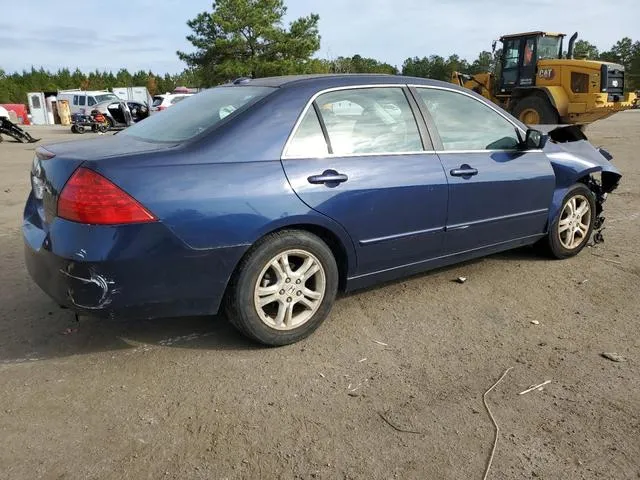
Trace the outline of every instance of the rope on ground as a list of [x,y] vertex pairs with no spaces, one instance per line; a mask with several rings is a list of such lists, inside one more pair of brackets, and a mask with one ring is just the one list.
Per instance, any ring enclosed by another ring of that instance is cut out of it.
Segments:
[[498,425],[488,405],[486,398],[489,393],[502,381],[507,374],[513,367],[509,367],[509,368],[505,370],[501,377],[484,393],[483,398],[483,402],[486,409],[490,417],[495,428],[495,433],[493,447],[490,456],[488,460],[483,478],[483,480],[487,479],[497,446],[499,435],[500,430]]

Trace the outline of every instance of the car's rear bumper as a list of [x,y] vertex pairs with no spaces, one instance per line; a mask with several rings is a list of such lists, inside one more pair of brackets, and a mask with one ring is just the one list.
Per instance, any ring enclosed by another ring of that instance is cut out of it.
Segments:
[[207,250],[194,250],[183,244],[161,223],[109,227],[84,225],[59,219],[54,220],[47,232],[35,226],[26,219],[23,225],[26,265],[29,273],[39,287],[59,304],[82,314],[105,317],[147,318],[213,314],[217,312],[230,276],[247,246],[236,246]]

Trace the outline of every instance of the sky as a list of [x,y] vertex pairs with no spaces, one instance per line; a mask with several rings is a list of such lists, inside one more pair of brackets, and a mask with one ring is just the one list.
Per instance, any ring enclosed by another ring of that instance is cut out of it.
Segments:
[[[594,43],[602,50],[608,49],[624,35],[640,41],[640,25],[637,14],[638,0],[618,0],[614,3],[598,0],[285,0],[288,10],[285,23],[313,12],[320,15],[321,48],[316,57],[329,58],[358,54],[399,66],[407,57],[457,54],[472,61],[481,50],[490,50],[492,41],[502,34],[541,30],[571,34],[577,30],[580,37]],[[150,70],[156,73],[178,73],[186,67],[176,56],[176,50],[190,51],[191,44],[184,38],[191,32],[185,22],[211,7],[211,0],[113,0],[106,2],[55,0],[0,0],[0,68],[10,72],[37,67],[53,70],[64,67],[86,71],[127,69],[131,71]]]

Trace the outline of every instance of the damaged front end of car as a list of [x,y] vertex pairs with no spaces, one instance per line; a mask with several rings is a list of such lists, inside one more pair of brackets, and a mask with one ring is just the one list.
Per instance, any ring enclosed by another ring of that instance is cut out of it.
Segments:
[[545,132],[549,136],[549,141],[546,145],[545,152],[551,162],[556,178],[556,194],[554,198],[550,221],[554,221],[559,212],[561,201],[567,189],[576,183],[584,183],[594,194],[596,208],[593,235],[593,241],[598,244],[604,241],[603,233],[605,218],[603,214],[605,202],[609,193],[613,192],[618,186],[622,176],[618,169],[611,162],[613,157],[608,151],[601,147],[595,147],[589,142],[581,125],[569,125],[565,126],[553,126]]

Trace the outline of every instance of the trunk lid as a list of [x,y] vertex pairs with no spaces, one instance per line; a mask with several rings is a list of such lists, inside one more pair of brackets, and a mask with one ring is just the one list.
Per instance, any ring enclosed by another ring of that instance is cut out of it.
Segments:
[[64,186],[75,170],[86,161],[106,161],[114,157],[130,156],[173,148],[174,144],[155,143],[142,141],[125,135],[109,135],[103,137],[77,141],[53,144],[38,148],[32,164],[31,175],[32,191],[25,210],[25,222],[28,221],[38,228],[48,232],[48,226],[56,216],[58,198]]

